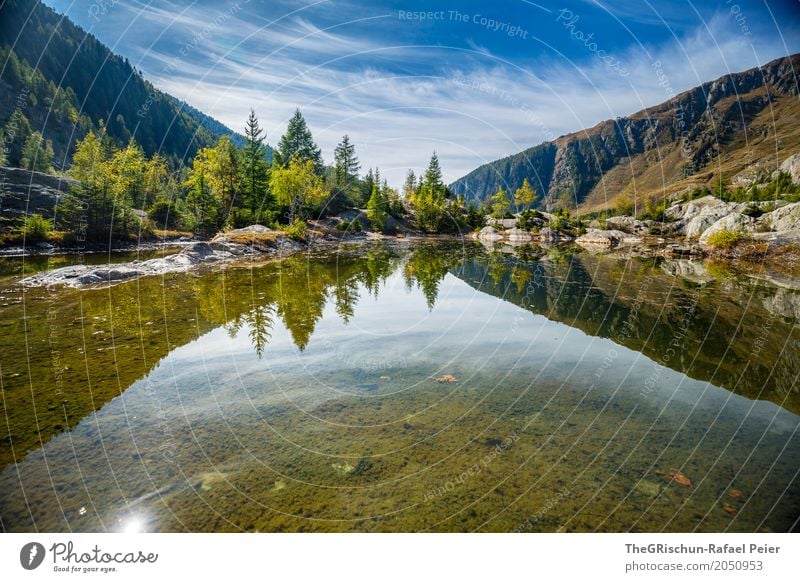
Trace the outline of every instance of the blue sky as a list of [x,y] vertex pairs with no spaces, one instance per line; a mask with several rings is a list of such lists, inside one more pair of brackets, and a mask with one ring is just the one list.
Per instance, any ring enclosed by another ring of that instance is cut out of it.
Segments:
[[393,184],[400,184],[407,168],[422,169],[434,148],[439,153],[447,180],[452,180],[486,162],[536,144],[663,101],[690,87],[800,50],[800,1],[736,0],[706,2],[635,0],[494,1],[401,1],[179,0],[144,2],[133,0],[46,0],[54,9],[66,14],[136,66],[158,86],[240,131],[251,106],[267,129],[269,143],[276,144],[296,106],[303,112],[328,162],[335,145],[346,132],[354,139],[363,168],[378,165]]

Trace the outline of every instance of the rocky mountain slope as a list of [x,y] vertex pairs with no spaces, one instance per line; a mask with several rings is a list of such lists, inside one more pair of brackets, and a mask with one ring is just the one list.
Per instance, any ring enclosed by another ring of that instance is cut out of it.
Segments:
[[591,211],[612,207],[622,198],[641,203],[645,197],[659,197],[701,186],[712,185],[721,177],[728,181],[743,172],[753,171],[754,164],[772,172],[784,158],[800,149],[800,107],[797,72],[800,67],[800,55],[792,55],[771,62],[761,67],[725,76],[685,92],[661,104],[626,117],[604,121],[592,128],[566,135],[480,167],[450,185],[452,191],[474,200],[485,200],[501,186],[513,192],[526,177],[542,196],[539,205],[547,210],[562,207]]

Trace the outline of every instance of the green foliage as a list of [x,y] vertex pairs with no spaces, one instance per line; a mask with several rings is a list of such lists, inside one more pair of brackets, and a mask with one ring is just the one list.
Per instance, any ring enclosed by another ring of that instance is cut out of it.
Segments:
[[527,178],[524,178],[522,185],[515,192],[514,201],[515,205],[526,208],[531,206],[536,200],[538,196],[537,192],[532,187]]
[[355,152],[355,146],[351,143],[348,135],[344,135],[341,142],[336,147],[334,153],[333,186],[339,190],[357,206],[361,201],[357,191],[358,181],[358,172],[361,167]]
[[482,208],[471,201],[466,205],[465,214],[465,220],[466,226],[473,230],[481,229],[485,225],[486,219],[486,215]]
[[6,150],[3,130],[0,127],[0,166],[7,166]]
[[276,153],[276,160],[280,166],[287,167],[295,158],[303,162],[311,161],[314,173],[321,177],[324,173],[324,169],[321,152],[319,148],[314,141],[311,133],[301,113],[298,108],[289,122],[286,133],[281,138]]
[[367,215],[370,221],[373,230],[377,232],[383,232],[385,229],[388,215],[386,207],[387,205],[383,195],[382,188],[379,188],[377,184],[374,184],[372,193],[367,204]]
[[544,216],[538,211],[532,209],[528,209],[521,212],[519,216],[518,228],[527,231],[531,231],[539,228],[538,221],[544,220]]
[[665,214],[667,207],[667,201],[665,200],[658,201],[652,197],[645,200],[645,208],[643,212],[641,212],[638,218],[642,220],[651,220],[661,222],[665,221]]
[[28,138],[32,133],[31,125],[28,119],[18,107],[12,113],[5,125],[4,130],[4,142],[3,144],[7,151],[7,163],[12,166],[17,167],[21,165],[24,147]]
[[764,210],[758,206],[754,204],[749,204],[742,212],[743,215],[753,218],[758,218],[764,214]]
[[[239,181],[241,189],[241,199],[236,201],[240,208],[233,221],[240,224],[249,220],[251,224],[255,222],[271,208],[273,201],[269,191],[269,176],[270,168],[267,159],[268,150],[264,143],[264,135],[254,111],[252,109],[245,126],[245,143],[241,151],[241,170],[242,174]],[[246,208],[250,212],[243,212]],[[246,215],[249,219],[245,220]]]
[[284,229],[286,233],[291,239],[300,241],[304,239],[307,227],[306,222],[299,218],[295,218],[293,222]]
[[421,185],[419,185],[415,194],[409,201],[415,213],[416,221],[419,227],[428,232],[438,232],[445,226],[446,210],[445,187],[443,183],[441,168],[435,151],[430,161]]
[[510,210],[511,206],[511,201],[509,196],[505,189],[501,186],[496,193],[492,196],[490,200],[491,216],[498,219],[507,218],[511,216]]
[[51,140],[44,140],[42,134],[37,131],[33,131],[25,140],[21,154],[20,166],[26,169],[46,173],[51,173],[54,154]]
[[707,243],[711,246],[718,249],[730,249],[750,239],[748,234],[740,230],[736,230],[722,229],[711,234],[707,239]]
[[294,221],[295,217],[317,209],[328,197],[321,178],[315,173],[313,161],[294,157],[286,167],[273,168],[270,180],[270,186],[278,204],[288,209],[289,221]]
[[46,241],[49,237],[53,229],[53,220],[44,218],[41,214],[33,214],[23,218],[20,226],[19,231],[25,238],[27,242],[37,242]]
[[[117,153],[111,152],[111,158],[101,138],[90,131],[85,138],[77,143],[70,174],[78,183],[76,187],[72,187],[62,203],[61,216],[65,229],[77,235],[78,240],[86,240],[107,241],[111,239],[125,239],[138,232],[142,226],[140,222],[131,211],[131,202],[129,194],[130,178]],[[123,175],[117,174],[123,167]]]
[[634,212],[634,202],[632,197],[627,195],[621,195],[617,200],[616,205],[614,211],[615,214],[621,216],[633,216]]
[[176,230],[184,227],[185,220],[181,209],[177,203],[173,201],[165,199],[159,199],[152,205],[148,211],[148,216],[153,222],[157,228],[167,230]]
[[337,230],[356,232],[362,232],[362,226],[360,220],[354,219],[351,221],[344,220],[337,224]]
[[220,228],[221,222],[217,202],[206,182],[203,167],[193,168],[191,180],[191,190],[186,199],[187,206],[192,218],[192,227],[198,233],[206,235],[212,234]]

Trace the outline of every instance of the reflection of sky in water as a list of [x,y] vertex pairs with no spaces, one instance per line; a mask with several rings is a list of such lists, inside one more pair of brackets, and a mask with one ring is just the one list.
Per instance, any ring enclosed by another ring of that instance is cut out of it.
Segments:
[[[5,528],[24,528],[31,511],[40,529],[112,530],[297,528],[318,516],[325,529],[351,529],[347,516],[356,511],[332,488],[355,488],[368,513],[401,512],[396,529],[421,529],[439,521],[434,509],[416,506],[422,494],[463,468],[462,452],[482,441],[522,435],[514,446],[522,457],[505,456],[494,467],[513,491],[552,473],[547,495],[565,479],[579,475],[559,523],[571,523],[570,516],[587,515],[574,526],[586,530],[605,522],[584,508],[603,499],[607,508],[636,506],[633,517],[623,513],[611,528],[627,528],[639,518],[644,529],[658,529],[686,505],[673,527],[684,530],[721,502],[709,483],[748,483],[751,488],[778,486],[737,523],[743,531],[757,530],[780,502],[789,504],[776,522],[784,528],[798,508],[793,468],[798,463],[797,416],[768,401],[754,401],[656,364],[645,355],[481,293],[450,273],[441,280],[434,308],[416,286],[409,291],[400,270],[387,278],[376,297],[359,283],[360,300],[346,325],[330,299],[303,351],[278,316],[272,312],[268,343],[260,358],[253,349],[253,328],[246,322],[235,331],[219,327],[170,352],[150,373],[67,432],[1,472],[0,488],[16,492],[21,477],[31,509],[25,508],[21,496],[7,496],[0,502]],[[692,479],[708,482],[680,499],[652,474],[685,462],[693,468]],[[487,507],[487,514],[510,514],[495,527],[508,530],[536,509],[502,499]],[[611,489],[621,466],[629,473],[631,491]],[[711,531],[728,528],[728,513],[705,518]],[[570,462],[546,456],[549,441],[571,454]],[[518,469],[541,459],[544,469],[530,475]],[[479,526],[478,521],[441,527],[457,530]],[[458,383],[436,383],[435,378],[452,373]],[[638,495],[653,490],[662,492],[642,502]],[[366,481],[352,481],[363,469]],[[473,497],[453,501],[455,509]],[[544,502],[528,492],[531,504]],[[560,434],[572,430],[565,445]],[[309,510],[310,498],[322,504]],[[541,528],[557,529],[556,521]]]

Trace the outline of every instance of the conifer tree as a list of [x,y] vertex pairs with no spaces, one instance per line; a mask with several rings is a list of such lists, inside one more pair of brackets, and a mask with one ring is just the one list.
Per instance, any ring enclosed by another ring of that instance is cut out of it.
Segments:
[[334,185],[339,189],[346,194],[350,193],[357,182],[360,165],[355,152],[355,146],[352,144],[348,135],[344,135],[341,142],[336,146],[334,154],[335,158],[334,167]]
[[245,126],[245,144],[242,151],[242,168],[243,174],[241,182],[241,187],[245,205],[249,208],[252,220],[257,221],[261,215],[272,205],[269,193],[269,166],[267,160],[267,150],[264,143],[265,135],[252,108]]
[[302,162],[311,161],[316,174],[322,176],[324,172],[321,150],[316,144],[301,112],[297,109],[288,124],[286,133],[282,136],[277,148],[279,165],[286,168],[295,156]]

